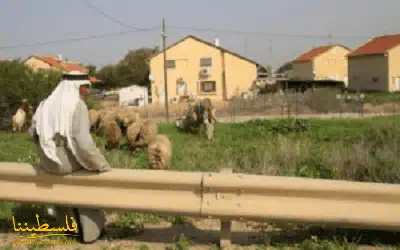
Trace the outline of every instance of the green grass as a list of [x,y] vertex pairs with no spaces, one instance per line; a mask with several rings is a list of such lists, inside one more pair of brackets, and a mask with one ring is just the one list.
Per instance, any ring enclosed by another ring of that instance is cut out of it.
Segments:
[[[173,125],[160,124],[160,133],[168,135],[173,143],[173,159],[172,170],[179,171],[217,171],[223,167],[231,167],[237,172],[268,175],[291,176],[390,183],[400,183],[400,117],[381,117],[350,120],[343,119],[321,120],[314,119],[306,120],[285,120],[263,121],[257,120],[240,124],[218,124],[215,129],[216,141],[211,142],[201,135],[179,133]],[[35,147],[27,134],[0,132],[0,161],[38,163],[38,156]],[[147,169],[147,153],[144,151],[133,154],[127,150],[126,140],[122,140],[120,150],[108,151],[104,149],[105,142],[103,138],[94,135],[96,143],[114,168]],[[180,216],[172,217],[165,217],[149,214],[127,213],[119,213],[115,223],[120,227],[132,230],[142,230],[144,223],[162,220],[168,220],[175,224],[184,224],[186,219]],[[0,203],[0,224],[3,230],[12,230],[11,216],[17,214],[35,220],[33,212],[43,211],[43,206],[31,205],[22,210],[11,203]],[[350,249],[352,242],[348,243],[343,240],[334,243],[331,239],[318,239],[317,243],[314,238],[298,240],[290,245],[302,249]],[[189,247],[189,241],[183,235],[180,239],[176,239],[176,249],[185,249]],[[277,241],[268,238],[268,244]],[[275,244],[274,247],[286,247],[286,243],[282,246]]]
[[101,105],[101,101],[93,98],[91,97],[90,97],[85,101],[86,105],[87,103],[88,109],[92,109],[99,110]]
[[396,92],[396,93],[376,92],[378,93],[370,93],[366,94],[366,102],[369,102],[375,104],[379,103],[392,102],[400,102],[400,93]]

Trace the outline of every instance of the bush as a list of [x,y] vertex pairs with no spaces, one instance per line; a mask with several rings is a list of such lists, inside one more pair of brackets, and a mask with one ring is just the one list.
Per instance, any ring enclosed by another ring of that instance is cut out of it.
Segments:
[[317,89],[316,88],[314,92],[311,91],[307,92],[304,96],[304,100],[307,106],[309,106],[311,109],[321,113],[338,112],[340,111],[340,100],[337,99],[336,96],[338,94],[338,90],[334,89],[326,88],[320,88],[322,89]]
[[48,96],[57,85],[62,73],[54,71],[46,71],[40,70],[36,72],[25,66],[23,62],[19,60],[14,60],[12,61],[0,64],[0,89],[2,90],[0,94],[0,103],[8,103],[12,113],[15,113],[21,103],[22,99],[27,98],[30,105],[32,105],[35,109],[41,100]]

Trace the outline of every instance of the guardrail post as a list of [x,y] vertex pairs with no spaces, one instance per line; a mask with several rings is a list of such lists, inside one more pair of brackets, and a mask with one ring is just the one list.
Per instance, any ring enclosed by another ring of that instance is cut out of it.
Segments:
[[[221,222],[220,235],[220,248],[223,249],[230,250],[232,249],[231,240],[231,226],[232,224],[230,220],[223,220],[222,218]],[[221,170],[220,168],[220,173],[225,173],[230,174],[228,173],[233,173],[233,169],[231,168],[222,168]]]

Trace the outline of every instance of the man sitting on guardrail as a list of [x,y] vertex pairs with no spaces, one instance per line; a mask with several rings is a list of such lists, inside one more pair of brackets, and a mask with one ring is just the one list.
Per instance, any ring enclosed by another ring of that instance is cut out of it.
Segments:
[[[40,159],[40,167],[48,173],[60,175],[66,175],[78,170],[84,169],[88,171],[98,172],[102,172],[111,170],[110,165],[95,144],[89,132],[90,128],[88,109],[83,99],[89,96],[91,83],[88,79],[88,76],[79,72],[71,72],[64,75],[61,81],[48,98],[42,101],[36,111],[32,121],[32,125],[29,132],[38,148]],[[54,211],[56,217],[61,223],[65,223],[65,215],[76,218],[78,226],[78,232],[82,241],[88,243],[96,241],[104,231],[105,217],[103,211],[95,209],[62,207],[56,206]]]

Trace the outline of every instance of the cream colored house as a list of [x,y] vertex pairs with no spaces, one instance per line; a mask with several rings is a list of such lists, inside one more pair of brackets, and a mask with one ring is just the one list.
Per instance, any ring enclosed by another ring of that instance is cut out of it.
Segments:
[[[87,68],[77,64],[76,62],[64,61],[60,58],[52,56],[45,56],[33,55],[29,57],[24,61],[24,64],[34,70],[54,70],[59,71],[63,73],[66,73],[72,71],[79,71],[83,73],[88,73],[88,69]],[[93,83],[97,83],[102,81],[94,77],[90,77],[90,81]]]
[[384,36],[375,37],[348,55],[349,67],[349,90],[372,91],[387,91],[391,92],[400,91],[400,35],[386,35]]
[[[232,98],[232,96],[248,91],[257,77],[257,71],[259,64],[253,61],[219,46],[219,41],[216,39],[215,43],[208,42],[194,36],[188,36],[166,48],[167,70],[168,98],[169,102],[183,98],[192,96],[196,99],[209,98],[213,100],[224,100]],[[152,104],[165,103],[164,76],[164,52],[161,52],[150,59],[150,71],[152,98]]]
[[317,80],[328,80],[343,81],[347,87],[348,77],[348,68],[346,55],[350,52],[350,49],[344,46],[340,45],[329,45],[327,46],[322,46],[314,48],[301,55],[293,61],[293,78],[296,80],[304,80],[308,81]]

